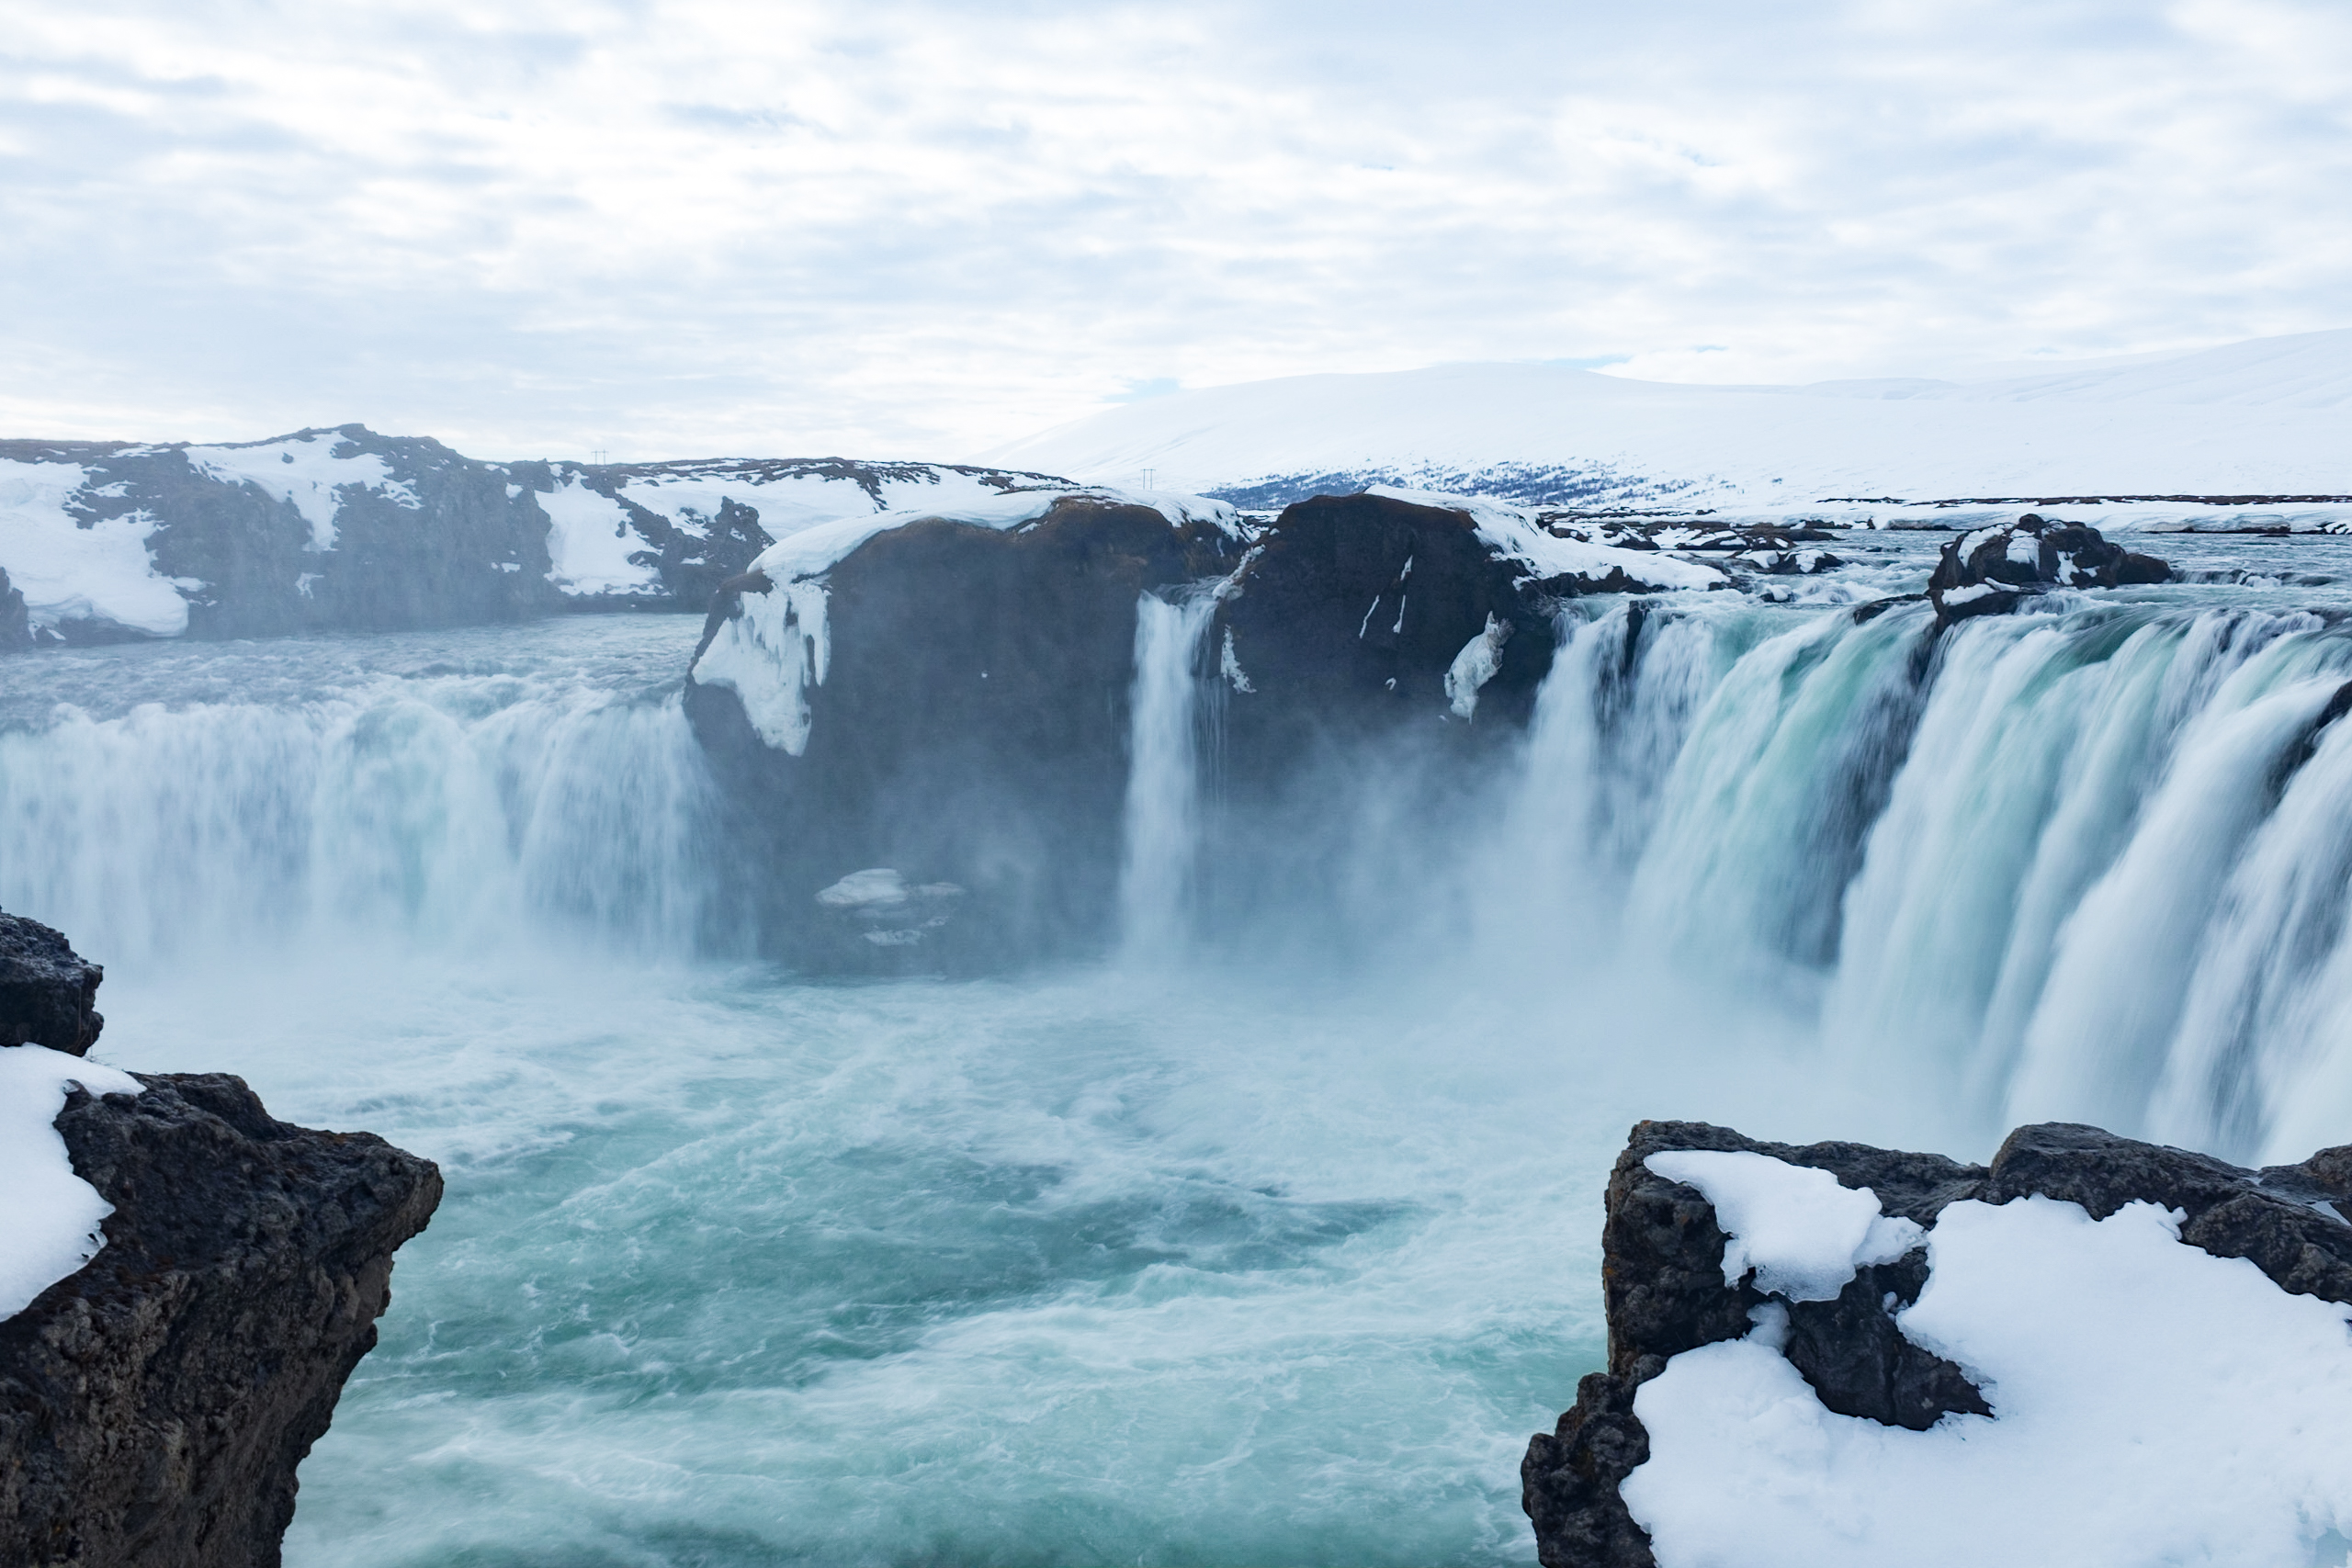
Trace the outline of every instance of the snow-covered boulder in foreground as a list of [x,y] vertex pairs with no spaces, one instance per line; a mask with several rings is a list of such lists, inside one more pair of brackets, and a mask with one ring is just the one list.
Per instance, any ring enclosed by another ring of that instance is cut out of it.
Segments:
[[1533,1438],[1522,1468],[1523,1497],[1546,1568],[1677,1568],[1679,1564],[1930,1565],[2025,1562],[2125,1568],[2189,1561],[2257,1565],[2339,1562],[2352,1530],[2352,1146],[2261,1172],[2065,1123],[2018,1129],[1986,1168],[1839,1143],[1792,1148],[1694,1122],[1638,1125],[1609,1185],[1604,1239],[1610,1367],[1585,1379],[1556,1432]]
[[2102,529],[2202,528],[2262,531],[2352,529],[2352,450],[2343,435],[2352,403],[2352,329],[2250,341],[2190,354],[1960,382],[1919,378],[1763,387],[1658,383],[1543,364],[1465,364],[1377,374],[1306,376],[1216,388],[1136,401],[993,450],[979,458],[1117,485],[1149,468],[1166,483],[1260,508],[1380,483],[1483,494],[1515,502],[1746,522],[1813,518],[1841,524],[1967,529],[2010,519],[2022,510],[2063,505]]

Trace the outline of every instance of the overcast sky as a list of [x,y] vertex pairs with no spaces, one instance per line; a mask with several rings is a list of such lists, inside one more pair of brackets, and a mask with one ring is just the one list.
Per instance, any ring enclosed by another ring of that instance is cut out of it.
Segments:
[[487,457],[862,454],[952,458],[1167,387],[1479,359],[1585,360],[1657,378],[1765,382],[2186,347],[2352,323],[2352,8],[2345,0],[1945,0],[1234,5],[532,3],[0,0],[0,434],[225,438],[355,419]]

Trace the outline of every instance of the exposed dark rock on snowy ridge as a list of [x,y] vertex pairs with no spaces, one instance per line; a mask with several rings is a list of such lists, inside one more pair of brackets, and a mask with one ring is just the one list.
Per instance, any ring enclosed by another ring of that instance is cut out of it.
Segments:
[[75,954],[64,934],[39,922],[0,911],[0,1046],[36,1044],[74,1055],[84,1055],[99,1036],[105,1020],[95,1009],[95,998],[103,978],[103,968]]
[[[1646,1168],[1651,1156],[1683,1150],[1747,1151],[1831,1172],[1846,1189],[1871,1188],[1884,1213],[1928,1224],[1949,1204],[1969,1199],[1995,1204],[2034,1194],[2078,1204],[2098,1220],[2139,1199],[2182,1211],[2181,1240],[2218,1257],[2248,1258],[2284,1291],[2352,1303],[2352,1145],[2323,1151],[2299,1165],[2245,1171],[2210,1156],[2139,1143],[2077,1124],[2043,1124],[2018,1129],[1985,1168],[1849,1144],[1775,1145],[1702,1123],[1645,1122],[1635,1127],[1608,1184],[1602,1281],[1610,1329],[1608,1370],[1587,1376],[1555,1431],[1532,1438],[1522,1468],[1522,1496],[1545,1568],[1652,1568],[1649,1540],[1619,1495],[1619,1483],[1649,1457],[1649,1438],[1634,1411],[1634,1393],[1680,1352],[1746,1335],[1764,1297],[1750,1276],[1735,1288],[1724,1283],[1724,1233],[1702,1194]],[[1787,1356],[1831,1411],[1922,1430],[1945,1412],[1984,1412],[1982,1397],[1959,1369],[1903,1338],[1892,1314],[1917,1297],[1925,1282],[1924,1254],[1915,1250],[1894,1263],[1863,1266],[1834,1302],[1790,1302]]]

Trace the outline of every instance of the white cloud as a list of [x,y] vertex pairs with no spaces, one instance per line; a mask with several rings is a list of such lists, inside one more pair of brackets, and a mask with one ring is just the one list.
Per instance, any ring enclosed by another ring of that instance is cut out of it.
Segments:
[[1849,4],[1090,6],[1069,4],[292,4],[18,0],[0,45],[0,423],[13,433],[221,437],[356,417],[488,455],[955,454],[1082,414],[1136,387],[1471,359],[1625,358],[1614,373],[1741,381],[1928,370],[1976,360],[2134,352],[2345,324],[2352,24],[2328,1],[1856,0]]

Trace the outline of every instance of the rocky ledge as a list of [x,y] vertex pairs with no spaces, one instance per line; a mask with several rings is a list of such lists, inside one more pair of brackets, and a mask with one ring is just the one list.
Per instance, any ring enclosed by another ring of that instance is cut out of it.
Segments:
[[[297,1466],[328,1426],[345,1378],[376,1340],[395,1249],[424,1228],[442,1193],[437,1168],[369,1134],[321,1132],[276,1122],[243,1081],[226,1075],[135,1075],[138,1094],[70,1091],[55,1123],[74,1172],[111,1205],[97,1256],[0,1322],[0,1562],[108,1568],[271,1568],[294,1510]],[[19,973],[0,994],[0,1029],[37,1037],[86,999],[97,974],[46,927],[0,915],[0,945],[63,950],[46,992]]]
[[2352,1145],[2326,1150],[2298,1165],[2246,1170],[2206,1156],[2135,1142],[2088,1126],[2041,1123],[2013,1132],[1988,1167],[1838,1142],[1795,1146],[1757,1141],[1707,1123],[1641,1122],[1617,1163],[1607,1189],[1602,1281],[1609,1333],[1607,1371],[1587,1375],[1555,1431],[1532,1438],[1521,1468],[1522,1496],[1545,1568],[1655,1568],[1651,1540],[1620,1493],[1626,1477],[1651,1460],[1651,1437],[1636,1413],[1636,1397],[1678,1355],[1750,1335],[1769,1300],[1786,1314],[1780,1349],[1828,1411],[1918,1433],[1952,1416],[1997,1416],[1962,1369],[1906,1337],[1895,1315],[1918,1301],[1928,1280],[1928,1255],[1917,1242],[1856,1257],[1852,1276],[1829,1300],[1774,1299],[1754,1269],[1726,1282],[1727,1221],[1701,1190],[1652,1169],[1653,1158],[1695,1151],[1752,1154],[1831,1174],[1844,1190],[1869,1189],[1890,1221],[1931,1227],[1945,1210],[1966,1200],[1995,1206],[2033,1195],[2077,1205],[2095,1222],[2143,1200],[2178,1213],[2177,1239],[2219,1258],[2246,1258],[2284,1292],[2352,1303]]
[[2089,526],[2026,513],[2013,524],[1973,530],[1946,543],[1928,589],[1940,625],[2015,609],[2026,596],[2055,588],[2107,588],[2168,581],[2172,572],[2166,561],[2129,551]]

